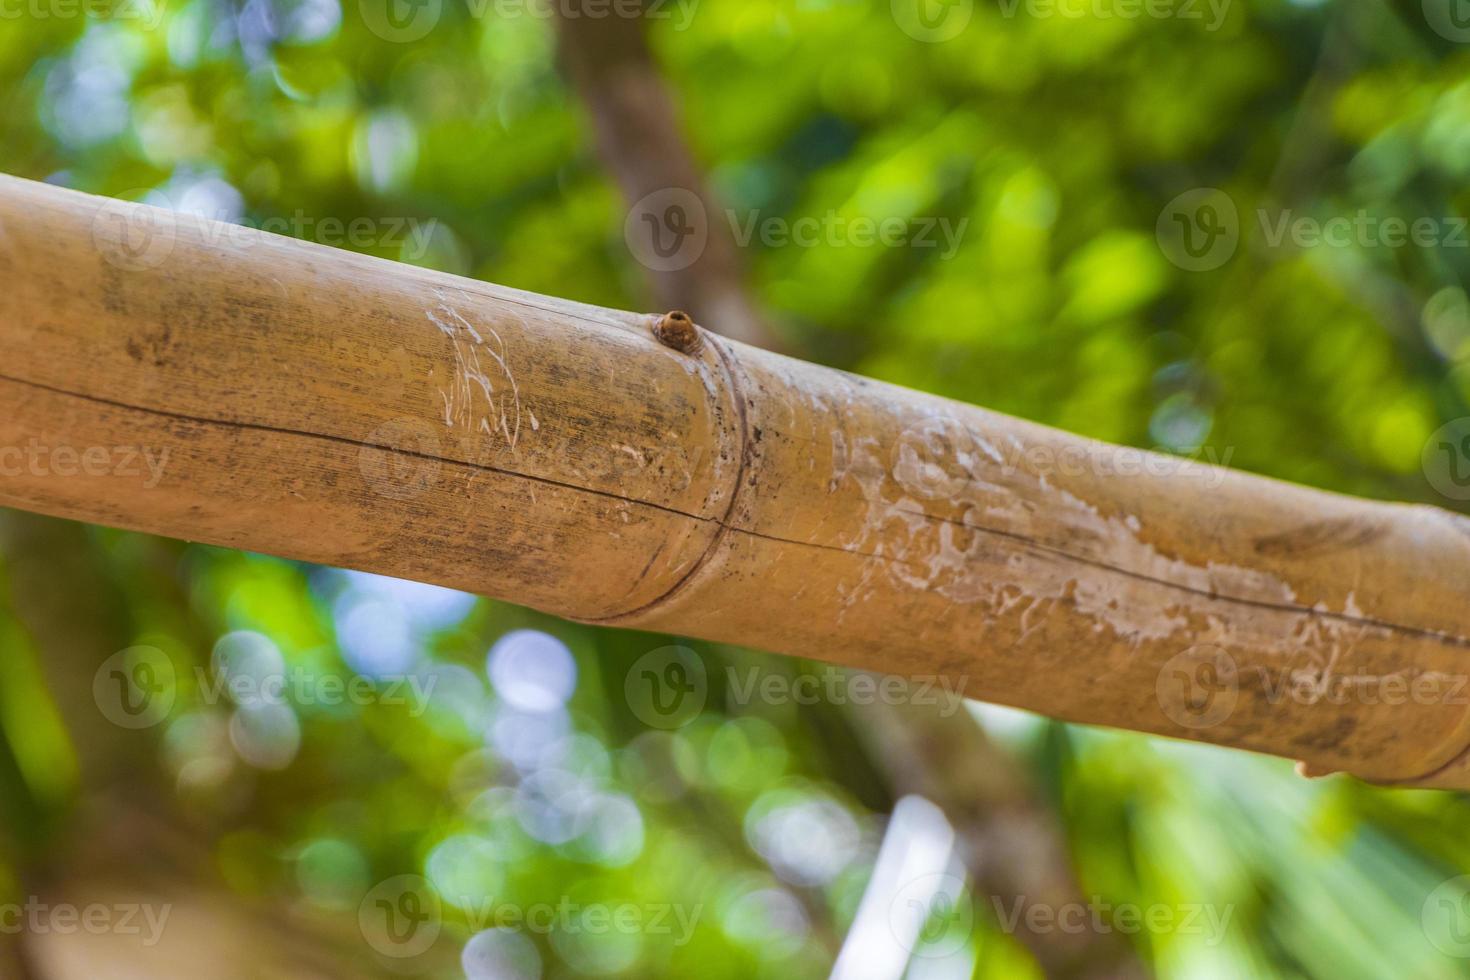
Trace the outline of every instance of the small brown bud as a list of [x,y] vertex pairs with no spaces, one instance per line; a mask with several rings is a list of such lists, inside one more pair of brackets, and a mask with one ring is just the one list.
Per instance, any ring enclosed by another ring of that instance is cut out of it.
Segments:
[[653,325],[653,334],[664,345],[687,354],[696,355],[702,350],[702,340],[699,329],[687,313],[675,310],[666,314]]

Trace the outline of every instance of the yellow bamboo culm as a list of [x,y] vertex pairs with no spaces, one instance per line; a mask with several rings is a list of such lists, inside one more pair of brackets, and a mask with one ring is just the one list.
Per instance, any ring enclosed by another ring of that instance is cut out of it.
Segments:
[[744,346],[677,322],[565,302],[187,216],[0,176],[0,505],[429,582],[498,597],[582,621],[678,633],[961,686],[964,694],[1060,717],[1268,752],[1304,761],[1309,772],[1347,771],[1377,781],[1470,789],[1470,521],[1433,508],[1362,501],[1088,439]]

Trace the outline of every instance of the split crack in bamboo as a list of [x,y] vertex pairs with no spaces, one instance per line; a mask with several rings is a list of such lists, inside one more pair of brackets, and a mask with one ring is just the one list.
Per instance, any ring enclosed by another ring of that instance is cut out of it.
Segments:
[[[745,483],[746,461],[743,457],[738,481],[723,518],[706,517],[648,501],[495,466],[357,440],[348,437],[239,420],[209,418],[113,400],[13,376],[0,372],[0,380],[117,408],[189,422],[287,435],[394,453],[423,460],[489,472],[653,509],[683,518],[718,526],[720,535],[733,532],[783,544],[820,549],[875,560],[918,566],[919,560],[765,534],[729,522]],[[1443,641],[1451,645],[1470,648],[1470,638],[1394,622],[1287,603],[1278,603],[1204,590],[1075,554],[1010,531],[959,521],[924,511],[904,510],[912,516],[1010,540],[1040,553],[1205,599],[1343,623]],[[681,591],[715,552],[720,540],[717,535],[691,569],[659,598],[634,609],[583,622],[609,625],[651,611]],[[742,458],[748,443],[743,397],[737,403],[741,414]],[[732,371],[721,341],[711,336],[708,341],[719,353],[726,372]]]

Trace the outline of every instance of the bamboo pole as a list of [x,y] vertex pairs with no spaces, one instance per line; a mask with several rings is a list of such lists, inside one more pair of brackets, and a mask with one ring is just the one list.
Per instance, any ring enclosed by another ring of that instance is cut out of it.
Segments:
[[[938,806],[954,829],[957,856],[964,863],[974,894],[1009,906],[1085,904],[1087,898],[1072,870],[1068,845],[1049,811],[1005,748],[986,738],[979,719],[953,702],[948,712],[934,705],[851,704],[829,699],[807,706],[804,722],[843,742],[840,780],[872,805],[875,778],[887,786],[890,812],[903,794],[916,793]],[[566,14],[557,17],[558,62],[588,117],[598,156],[620,189],[632,223],[624,222],[633,254],[658,257],[661,233],[671,224],[670,197],[694,198],[708,215],[719,209],[682,130],[674,96],[649,43],[647,18],[601,20]],[[794,354],[771,329],[747,283],[734,234],[721,223],[707,223],[704,248],[684,269],[671,269],[659,262],[641,262],[658,305],[693,311],[724,335],[754,346]],[[1049,980],[1140,980],[1150,974],[1118,934],[1089,930],[1063,937],[1021,925],[1014,933]],[[850,930],[835,960],[842,963],[863,940]],[[828,915],[820,903],[802,897],[814,922]],[[874,879],[867,888],[881,890],[884,882]],[[874,675],[849,673],[850,681]]]
[[0,176],[0,504],[53,515],[410,578],[500,597],[581,621],[686,634],[949,684],[967,695],[1083,721],[1263,751],[1303,760],[1309,772],[1347,771],[1375,781],[1467,788],[1470,520],[1433,508],[1362,501],[1092,440],[747,347],[664,319],[579,305],[167,212]]

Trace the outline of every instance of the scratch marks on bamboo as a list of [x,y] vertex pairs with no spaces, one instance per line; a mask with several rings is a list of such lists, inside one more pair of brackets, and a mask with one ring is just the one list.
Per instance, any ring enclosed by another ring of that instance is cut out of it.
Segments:
[[[487,323],[475,324],[455,303],[452,296],[443,290],[434,290],[438,303],[425,312],[426,317],[452,342],[456,373],[450,385],[440,391],[445,425],[450,428],[461,427],[490,436],[500,435],[512,452],[516,449],[521,433],[523,410],[519,386],[512,371],[505,343],[499,332]],[[532,432],[540,429],[533,412],[530,416]],[[469,298],[461,292],[461,297],[467,302]]]

